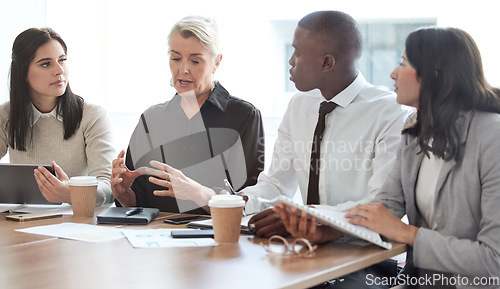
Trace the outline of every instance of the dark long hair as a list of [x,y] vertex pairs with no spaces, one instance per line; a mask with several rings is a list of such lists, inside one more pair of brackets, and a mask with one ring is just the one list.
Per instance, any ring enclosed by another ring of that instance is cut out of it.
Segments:
[[[459,132],[455,124],[460,112],[474,110],[500,113],[500,90],[492,87],[485,80],[480,53],[475,42],[469,34],[462,30],[455,28],[433,28],[421,28],[411,33],[406,40],[406,53],[409,63],[415,68],[421,84],[417,121],[413,128],[404,131],[417,136],[417,142],[425,154],[431,153],[445,160],[460,159],[459,144]],[[428,145],[432,139],[432,147]]]
[[[60,36],[50,28],[31,28],[26,30],[17,36],[14,42],[12,50],[12,59],[10,71],[10,103],[9,120],[7,124],[9,135],[9,143],[12,148],[17,150],[26,151],[27,139],[32,140],[32,130],[31,125],[33,118],[29,88],[27,77],[29,67],[34,58],[37,49],[48,42],[53,39],[58,41],[63,48],[65,53],[67,53],[67,46]],[[83,110],[83,99],[77,95],[73,94],[68,83],[64,94],[57,98],[56,105],[56,112],[63,116],[64,134],[65,140],[71,137],[79,126],[82,118]]]

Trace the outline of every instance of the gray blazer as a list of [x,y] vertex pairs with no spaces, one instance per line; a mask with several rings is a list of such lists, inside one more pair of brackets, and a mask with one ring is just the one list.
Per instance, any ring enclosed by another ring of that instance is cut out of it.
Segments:
[[381,202],[397,216],[402,218],[406,213],[410,224],[420,227],[414,243],[414,247],[410,249],[407,262],[410,266],[465,276],[500,276],[500,114],[468,111],[462,113],[456,124],[460,134],[460,150],[463,154],[463,159],[457,163],[453,160],[445,162],[439,175],[436,187],[435,206],[436,221],[438,226],[438,231],[431,230],[417,209],[415,197],[415,189],[419,170],[423,155],[418,147],[414,146],[416,138],[407,134],[403,134],[395,165],[387,180],[374,201]]

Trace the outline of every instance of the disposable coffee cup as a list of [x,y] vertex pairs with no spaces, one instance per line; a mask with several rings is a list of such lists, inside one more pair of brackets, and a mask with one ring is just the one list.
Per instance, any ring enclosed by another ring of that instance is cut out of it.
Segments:
[[94,217],[96,199],[98,182],[95,176],[78,176],[76,177],[71,177],[69,182],[71,203],[74,217]]
[[210,208],[212,218],[214,234],[214,240],[220,244],[237,243],[239,240],[243,210],[245,205],[245,202],[241,196],[237,195],[215,195],[210,199],[208,204]]

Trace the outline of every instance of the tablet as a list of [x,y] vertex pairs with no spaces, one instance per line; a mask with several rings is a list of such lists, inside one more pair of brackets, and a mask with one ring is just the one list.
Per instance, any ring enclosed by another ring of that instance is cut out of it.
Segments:
[[[53,203],[49,202],[44,198],[39,189],[34,176],[34,169],[40,165],[30,164],[0,164],[0,203],[24,204],[61,204],[59,203]],[[42,165],[46,167],[52,174],[56,175],[54,169],[51,165]]]

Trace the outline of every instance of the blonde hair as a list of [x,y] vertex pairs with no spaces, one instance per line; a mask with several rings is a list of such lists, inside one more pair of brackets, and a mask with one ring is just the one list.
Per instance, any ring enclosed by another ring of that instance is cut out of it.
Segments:
[[196,16],[188,16],[183,18],[176,23],[172,28],[168,36],[169,44],[171,38],[174,33],[179,33],[183,38],[196,37],[209,52],[214,58],[220,55],[219,36],[217,25],[214,19],[209,18],[195,15]]

